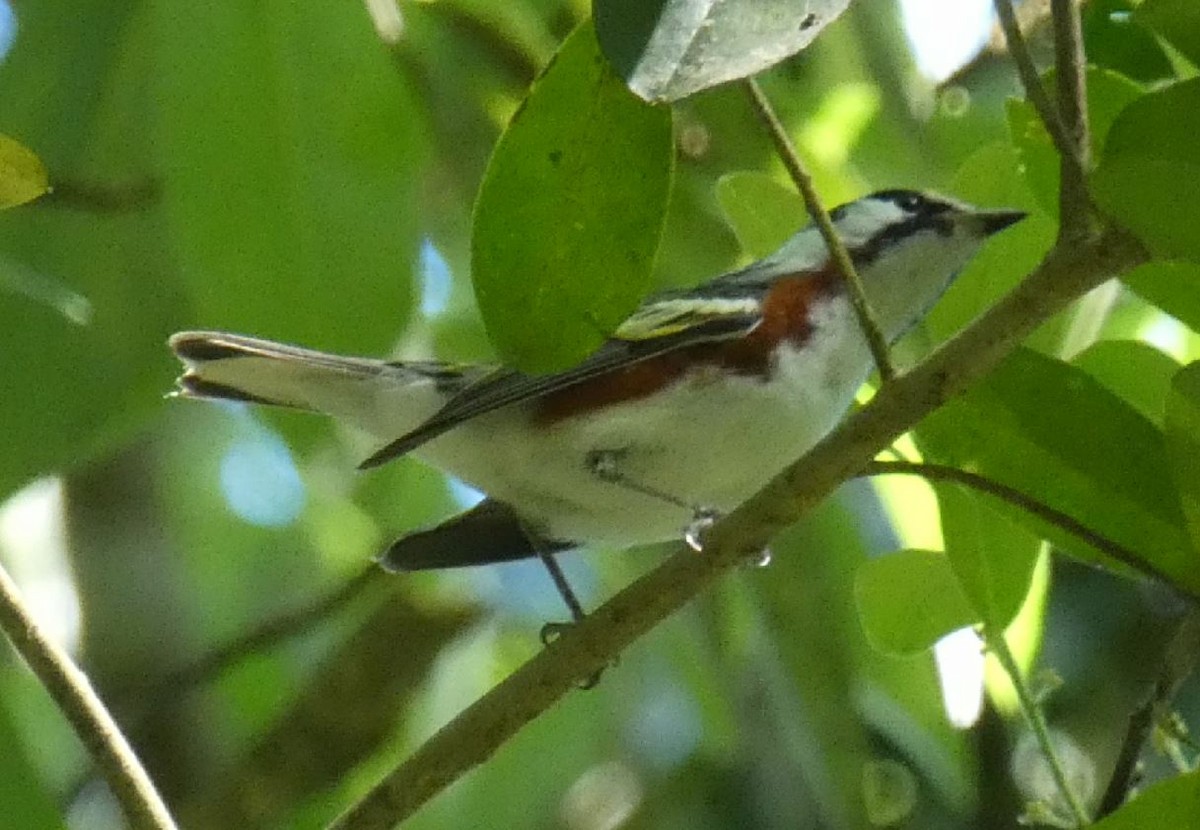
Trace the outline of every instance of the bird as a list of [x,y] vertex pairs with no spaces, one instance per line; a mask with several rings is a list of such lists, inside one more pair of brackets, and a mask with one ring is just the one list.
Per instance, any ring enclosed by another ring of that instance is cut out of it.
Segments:
[[[223,399],[321,412],[368,433],[380,447],[359,466],[369,468],[410,454],[486,493],[480,504],[433,527],[406,534],[378,557],[388,571],[409,571],[479,565],[537,556],[549,561],[560,551],[582,547],[625,548],[683,538],[696,523],[733,509],[825,436],[845,414],[875,365],[846,286],[817,227],[810,223],[769,256],[691,288],[654,294],[630,315],[594,353],[572,368],[540,376],[497,365],[461,365],[430,360],[381,360],[342,356],[220,331],[183,331],[168,340],[184,367],[175,394],[184,398]],[[932,193],[897,189],[878,191],[833,209],[829,218],[855,266],[883,337],[892,344],[921,320],[987,239],[1025,217],[1018,209],[985,209]]]

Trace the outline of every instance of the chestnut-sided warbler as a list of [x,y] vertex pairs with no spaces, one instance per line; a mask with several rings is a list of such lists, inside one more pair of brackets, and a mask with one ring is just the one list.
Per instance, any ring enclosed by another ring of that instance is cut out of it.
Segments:
[[[187,368],[177,383],[182,396],[280,405],[326,413],[389,443],[362,464],[366,468],[409,453],[485,492],[486,501],[432,529],[411,534],[394,543],[380,561],[390,569],[409,570],[481,564],[526,557],[588,544],[618,547],[678,539],[696,516],[733,509],[824,436],[845,412],[874,364],[847,293],[817,229],[809,225],[767,258],[688,290],[655,295],[631,315],[598,351],[574,368],[538,377],[501,367],[348,358],[220,332],[181,332],[169,344]],[[918,322],[988,237],[1022,219],[1023,212],[985,209],[914,191],[889,189],[844,205],[831,212],[835,228],[848,249],[886,340],[894,341]]]

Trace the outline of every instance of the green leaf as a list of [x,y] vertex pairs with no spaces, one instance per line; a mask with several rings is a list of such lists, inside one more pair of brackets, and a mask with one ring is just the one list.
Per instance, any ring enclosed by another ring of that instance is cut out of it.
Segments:
[[807,214],[802,198],[795,190],[782,184],[767,174],[754,171],[740,171],[722,176],[717,182],[716,193],[719,204],[743,249],[756,260],[775,252],[784,241],[798,230]]
[[[1164,436],[1153,423],[1082,370],[1024,348],[1016,352],[971,392],[923,421],[918,432],[926,459],[972,469],[1062,512],[1125,548],[1190,590],[1200,589],[1200,576],[1171,477]],[[1004,513],[1066,551],[1087,560],[1104,559],[1093,546],[1023,511],[1007,508]]]
[[1133,155],[1106,159],[1092,177],[1092,190],[1102,208],[1138,236],[1155,255],[1167,258],[1179,257],[1200,263],[1200,208],[1195,204],[1200,195],[1200,164]]
[[1141,297],[1200,333],[1200,265],[1184,262],[1150,262],[1136,268],[1121,277],[1123,282]]
[[19,142],[6,135],[0,134],[0,210],[29,202],[46,193],[49,188],[47,171],[40,159],[30,150]]
[[1145,418],[1161,427],[1171,380],[1180,367],[1177,360],[1142,341],[1098,341],[1071,361],[1097,380],[1109,390],[1130,404]]
[[[1007,113],[1011,138],[1018,151],[1024,176],[1042,208],[1051,216],[1058,217],[1059,155],[1045,127],[1033,106],[1026,99],[1010,99],[1007,103]],[[1104,147],[1109,130],[1122,110],[1144,93],[1142,87],[1128,78],[1110,70],[1090,66],[1087,72],[1088,105],[1093,151]],[[1052,70],[1042,78],[1046,89],[1053,89],[1055,76]]]
[[990,626],[1003,630],[1016,616],[1027,596],[1038,554],[1038,539],[983,502],[984,498],[955,484],[939,483],[934,485],[939,501],[946,556],[977,617]]
[[1133,12],[1135,19],[1152,28],[1194,64],[1200,66],[1200,6],[1193,0],[1147,0]]
[[154,114],[145,94],[152,48],[143,7],[133,3],[92,3],[64,7],[41,3],[21,9],[20,34],[0,67],[0,123],[29,144],[55,173],[55,205],[7,211],[0,226],[0,385],[11,404],[0,411],[0,432],[5,436],[6,451],[0,458],[0,496],[37,475],[84,463],[140,428],[162,407],[162,394],[170,387],[171,367],[162,342],[171,331],[186,322],[186,300],[175,279],[176,260],[169,251],[163,210],[153,195],[129,199],[156,169],[149,126]]
[[1196,552],[1200,550],[1200,362],[1190,364],[1176,374],[1170,388],[1166,409],[1166,433],[1172,472]]
[[198,15],[184,0],[166,0],[148,6],[157,62],[149,77],[159,126],[154,138],[161,161],[164,200],[181,270],[195,304],[193,325],[247,332],[334,351],[377,355],[391,347],[412,306],[411,269],[416,262],[423,221],[419,201],[417,167],[428,150],[426,125],[412,86],[380,43],[363,9],[343,4],[296,5],[282,0],[215,6]]
[[674,160],[670,110],[648,105],[629,92],[599,52],[591,24],[583,24],[566,40],[503,134],[488,165],[476,206],[472,239],[472,271],[478,304],[493,345],[508,363],[528,372],[544,372],[572,365],[596,348],[633,310],[646,291],[665,216]]
[[876,648],[887,653],[908,654],[924,651],[950,632],[981,621],[981,615],[972,605],[946,555],[935,551],[909,549],[867,560],[856,572],[854,588],[859,615],[867,637]]
[[1102,208],[1132,231],[1158,256],[1166,258],[1176,257],[1200,262],[1200,140],[1200,82],[1199,78],[1173,85],[1146,95],[1126,107],[1112,126],[1101,162],[1091,178],[1092,190]]
[[9,822],[26,830],[60,830],[67,826],[59,812],[56,795],[41,777],[24,750],[21,734],[15,723],[14,712],[4,707],[0,707],[0,745],[6,748],[0,755],[0,804]]
[[802,50],[849,5],[849,0],[725,0],[721,3],[710,0],[594,0],[593,10],[598,38],[606,56],[635,93],[649,101],[673,101],[724,82],[757,74]]
[[1020,174],[1018,155],[1009,141],[996,141],[979,148],[964,161],[955,175],[951,192],[975,204],[1024,209],[1031,212],[1027,218],[986,243],[982,250],[970,261],[931,312],[923,324],[936,340],[944,340],[976,317],[1022,280],[1037,264],[1053,242],[1056,229],[1055,224],[1038,207]]
[[1155,34],[1139,22],[1133,13],[1137,0],[1091,0],[1082,11],[1083,35],[1087,50],[1087,59],[1091,63],[1111,69],[1142,82],[1153,83],[1175,77],[1172,66]]
[[1153,785],[1112,814],[1092,825],[1093,830],[1177,830],[1194,827],[1200,812],[1200,772],[1191,772]]

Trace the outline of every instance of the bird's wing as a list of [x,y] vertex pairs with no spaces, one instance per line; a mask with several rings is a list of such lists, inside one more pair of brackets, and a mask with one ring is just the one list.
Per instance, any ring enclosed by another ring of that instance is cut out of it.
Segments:
[[644,360],[693,345],[739,338],[754,330],[761,321],[761,299],[757,291],[727,287],[724,293],[665,295],[642,306],[621,325],[610,339],[578,366],[553,374],[529,375],[510,369],[499,369],[460,390],[436,413],[418,427],[388,444],[363,462],[359,468],[373,467],[403,455],[460,424],[497,409],[544,396]]

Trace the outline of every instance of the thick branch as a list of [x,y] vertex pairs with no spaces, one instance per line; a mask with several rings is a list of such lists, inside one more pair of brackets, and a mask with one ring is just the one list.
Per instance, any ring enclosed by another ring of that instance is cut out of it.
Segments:
[[176,825],[134,752],[83,674],[63,651],[46,637],[25,608],[16,585],[4,569],[0,567],[0,627],[69,721],[109,785],[131,826],[137,830],[173,830]]
[[343,830],[389,829],[474,766],[486,761],[503,743],[582,682],[613,661],[621,651],[743,561],[757,556],[778,531],[802,517],[841,483],[858,474],[874,456],[921,419],[991,369],[1040,324],[1091,288],[1145,260],[1143,249],[1128,236],[1112,231],[1076,246],[1055,248],[1029,278],[972,324],[913,369],[884,386],[871,402],[849,417],[810,452],[771,481],[761,492],[711,528],[703,555],[683,549],[627,587],[556,640],[439,731],[332,825]]
[[877,319],[866,298],[862,283],[847,249],[836,232],[831,219],[816,191],[811,179],[788,135],[770,103],[755,80],[749,77],[744,84],[753,106],[766,127],[776,147],[777,152],[801,194],[810,215],[817,226],[827,246],[831,257],[845,285],[853,308],[881,378],[885,383],[894,377],[895,371],[890,359],[887,341],[883,335]]

